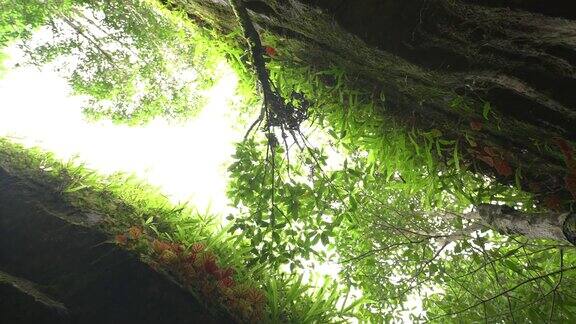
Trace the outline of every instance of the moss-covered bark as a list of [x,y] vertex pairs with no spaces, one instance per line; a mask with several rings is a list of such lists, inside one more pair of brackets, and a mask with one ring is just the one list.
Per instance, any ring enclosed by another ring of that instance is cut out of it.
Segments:
[[[509,7],[502,1],[461,0],[355,1],[309,0],[263,0],[245,2],[253,20],[260,29],[281,39],[282,51],[297,61],[321,69],[334,65],[344,67],[349,74],[355,77],[351,86],[374,92],[374,98],[386,97],[386,102],[379,102],[382,113],[410,127],[414,126],[424,129],[438,128],[447,137],[460,140],[469,160],[478,160],[478,168],[494,173],[494,165],[486,164],[485,148],[495,148],[501,157],[516,170],[521,169],[525,188],[545,195],[563,190],[564,199],[570,197],[563,182],[567,167],[552,139],[559,138],[576,141],[576,62],[576,23],[567,3],[544,5],[531,1],[518,1]],[[237,22],[230,6],[226,0],[178,0],[178,5],[184,7],[192,19],[225,31],[237,29]],[[486,115],[485,102],[491,103],[492,110]],[[513,175],[501,177],[505,181],[512,181]]]
[[490,227],[503,234],[510,235],[518,234],[535,239],[549,239],[566,242],[576,246],[576,214],[572,213],[559,213],[555,212],[531,214],[519,212],[506,206],[492,205],[480,205],[477,212],[469,214],[475,221],[479,221],[485,226]]
[[187,291],[167,277],[156,271],[127,251],[108,241],[109,237],[97,229],[98,217],[72,207],[52,189],[9,174],[0,167],[0,323],[214,323],[234,323],[225,313],[213,314],[197,299]]

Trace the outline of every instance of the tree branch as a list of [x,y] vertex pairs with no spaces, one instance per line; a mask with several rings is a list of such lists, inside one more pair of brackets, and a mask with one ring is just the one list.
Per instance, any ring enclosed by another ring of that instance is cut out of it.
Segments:
[[240,23],[245,37],[248,43],[251,54],[252,61],[255,69],[257,77],[261,85],[264,98],[264,103],[259,116],[249,129],[245,137],[247,137],[254,126],[263,120],[269,118],[269,111],[271,103],[278,99],[272,88],[268,72],[266,68],[265,61],[263,55],[264,50],[259,35],[254,26],[250,18],[247,10],[242,0],[228,0],[231,6]]
[[576,265],[571,267],[558,269],[558,270],[551,272],[538,276],[527,279],[519,283],[514,286],[503,291],[489,298],[483,300],[477,303],[460,310],[453,312],[443,314],[430,319],[432,321],[443,317],[455,315],[460,314],[478,306],[488,302],[515,290],[516,289],[528,283],[551,276],[557,274],[561,274],[567,271],[576,269]]

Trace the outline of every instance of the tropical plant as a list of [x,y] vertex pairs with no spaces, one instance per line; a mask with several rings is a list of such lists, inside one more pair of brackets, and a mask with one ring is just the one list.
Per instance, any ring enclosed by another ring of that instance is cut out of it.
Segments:
[[[230,0],[238,19],[236,29],[228,33],[193,25],[181,12],[187,4],[169,2],[170,11],[155,1],[116,1],[82,0],[68,2],[12,1],[3,15],[15,22],[14,28],[0,27],[0,45],[17,38],[28,40],[27,50],[34,63],[43,64],[63,54],[83,53],[69,80],[76,91],[93,96],[88,113],[130,123],[145,122],[156,116],[191,117],[196,94],[186,87],[195,82],[202,88],[209,86],[214,65],[224,57],[241,78],[239,92],[244,98],[242,110],[260,108],[259,115],[237,147],[229,172],[228,195],[239,212],[229,215],[226,227],[183,206],[172,206],[158,193],[119,174],[106,180],[79,166],[62,164],[37,151],[22,154],[22,149],[3,142],[2,166],[28,178],[43,177],[75,206],[116,214],[113,227],[104,229],[121,245],[138,254],[156,268],[174,276],[195,292],[222,305],[242,321],[317,323],[344,321],[389,322],[406,320],[440,322],[562,322],[576,319],[576,297],[572,293],[576,279],[576,251],[569,237],[570,228],[556,223],[551,235],[539,235],[547,215],[563,221],[574,218],[572,201],[543,203],[522,189],[523,169],[509,165],[506,151],[481,143],[476,132],[490,123],[499,123],[499,116],[487,101],[476,107],[463,95],[450,100],[454,112],[482,111],[483,121],[475,120],[454,140],[432,125],[427,128],[399,122],[389,111],[385,94],[358,87],[349,73],[341,65],[319,70],[292,58],[277,49],[287,41],[255,30],[242,0]],[[567,169],[565,188],[571,191],[575,170],[572,144],[557,138],[558,156],[563,156]],[[304,273],[326,262],[340,267],[338,280],[323,278],[316,283],[304,279]],[[34,47],[32,31],[47,24],[58,38],[49,44]],[[193,70],[196,76],[183,80],[181,71]],[[508,225],[493,220],[508,220]]]
[[[145,123],[158,116],[176,120],[182,120],[196,114],[202,106],[204,100],[200,90],[210,86],[217,58],[216,55],[208,55],[211,49],[207,46],[196,46],[197,35],[176,15],[162,15],[162,8],[149,1],[23,1],[11,0],[2,5],[8,10],[3,12],[4,19],[9,22],[1,39],[4,44],[8,40],[17,38],[21,41],[20,46],[28,55],[28,64],[42,65],[59,60],[59,69],[68,79],[75,93],[90,96],[84,111],[90,117],[96,119],[106,116],[117,122],[136,124]],[[42,34],[32,34],[41,26]],[[198,70],[195,65],[203,66]]]

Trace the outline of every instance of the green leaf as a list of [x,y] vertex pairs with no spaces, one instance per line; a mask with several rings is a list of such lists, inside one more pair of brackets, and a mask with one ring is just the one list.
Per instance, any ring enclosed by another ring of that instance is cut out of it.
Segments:
[[454,146],[453,156],[454,162],[455,167],[457,172],[460,172],[460,162],[458,152],[458,143],[459,145],[458,141],[457,141]]
[[321,234],[321,241],[324,246],[325,246],[329,245],[330,241],[329,243],[329,238],[328,234],[324,232],[324,233]]
[[489,115],[492,109],[491,110],[491,106],[489,102],[485,102],[483,106],[483,111],[482,113],[485,120],[488,120]]

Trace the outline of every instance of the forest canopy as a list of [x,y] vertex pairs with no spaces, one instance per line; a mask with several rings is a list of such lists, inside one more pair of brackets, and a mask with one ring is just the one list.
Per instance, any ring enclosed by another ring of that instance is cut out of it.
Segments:
[[[360,4],[348,17],[325,1],[281,1],[33,0],[0,0],[0,46],[18,45],[26,53],[26,65],[56,64],[76,95],[89,96],[88,105],[80,108],[90,120],[108,119],[136,127],[160,118],[178,122],[195,118],[205,105],[207,92],[218,80],[217,66],[224,61],[238,76],[238,124],[246,124],[244,140],[238,143],[228,170],[227,194],[235,210],[221,223],[216,216],[200,214],[185,206],[173,206],[145,183],[120,177],[106,179],[78,166],[67,165],[37,150],[28,150],[2,139],[0,165],[29,178],[40,177],[32,171],[49,162],[54,172],[42,176],[79,208],[98,209],[119,219],[116,225],[103,228],[120,245],[174,276],[214,309],[231,313],[239,322],[310,323],[339,322],[569,322],[576,319],[576,212],[576,163],[572,122],[576,105],[569,95],[540,87],[532,78],[540,73],[559,78],[558,88],[568,85],[575,79],[576,25],[572,17],[561,17],[529,5],[511,8],[493,4],[498,1],[439,1],[420,7],[420,22],[408,33],[400,26],[397,33],[414,43],[382,48],[376,31],[359,30],[352,15],[364,13]],[[461,20],[492,15],[504,28],[517,16],[520,25],[529,14],[552,25],[548,28],[562,31],[560,44],[545,55],[532,46],[529,31],[538,36],[540,26],[498,33],[478,23],[476,35],[450,34],[449,26]],[[449,42],[464,41],[464,35],[485,43],[490,52],[474,58],[475,45],[460,52],[469,62],[449,52],[439,64],[434,51]],[[460,65],[506,72],[500,65],[505,49],[521,73],[466,76],[467,84],[459,84]],[[338,270],[338,279],[318,278],[315,282],[303,275],[330,263]],[[445,40],[423,30],[430,20],[438,21],[437,29],[452,36]],[[541,107],[553,109],[558,118],[539,116]],[[408,8],[390,4],[389,8],[411,18]],[[426,56],[412,51],[419,41]],[[529,55],[539,68],[525,67]],[[306,11],[300,22],[288,19]],[[106,191],[123,202],[111,203]],[[524,114],[522,104],[534,113]],[[510,22],[502,14],[509,9]]]

